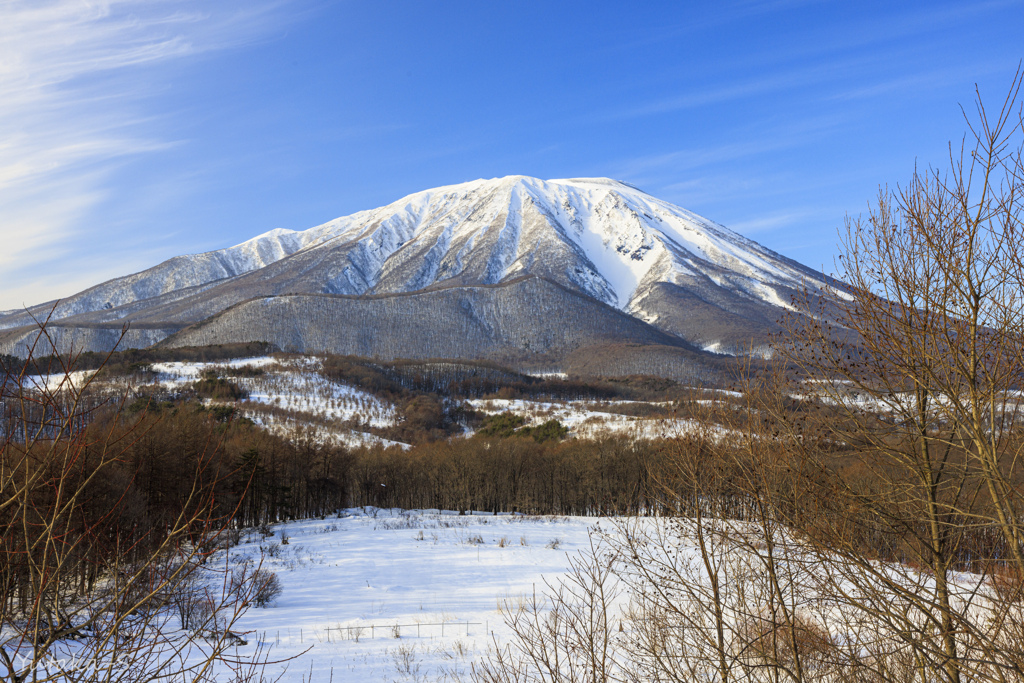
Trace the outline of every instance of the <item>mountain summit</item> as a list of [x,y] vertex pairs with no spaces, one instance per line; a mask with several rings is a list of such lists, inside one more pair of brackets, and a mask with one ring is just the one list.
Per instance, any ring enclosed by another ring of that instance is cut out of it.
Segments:
[[[176,257],[145,271],[101,284],[56,303],[53,319],[73,343],[101,349],[125,322],[132,323],[129,345],[199,341],[246,341],[260,330],[247,331],[235,311],[232,332],[212,332],[229,310],[266,297],[286,297],[296,316],[308,306],[294,297],[323,296],[365,300],[357,305],[384,310],[384,301],[401,295],[415,318],[418,300],[437,302],[439,290],[474,290],[478,299],[484,290],[535,277],[578,303],[603,304],[608,315],[623,314],[649,326],[661,342],[733,354],[762,342],[797,291],[821,289],[832,282],[826,276],[778,254],[726,228],[622,182],[602,178],[553,180],[513,176],[462,183],[415,193],[386,206],[340,218],[305,231],[273,230],[229,249]],[[0,315],[0,350],[18,352],[30,334],[31,315],[46,317],[53,303]],[[397,355],[421,356],[407,343],[392,349]],[[345,319],[317,323],[328,327],[346,326]],[[288,324],[300,327],[312,323],[297,317]],[[319,348],[327,351],[352,352],[350,348]],[[208,330],[201,336],[193,327]]]

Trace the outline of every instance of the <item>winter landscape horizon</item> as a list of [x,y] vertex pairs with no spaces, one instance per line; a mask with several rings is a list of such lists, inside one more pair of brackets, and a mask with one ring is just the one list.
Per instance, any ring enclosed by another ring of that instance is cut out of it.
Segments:
[[0,371],[0,682],[563,683],[682,681],[773,683],[1007,683],[1024,680],[1024,158],[1023,1],[837,5],[813,0],[619,4],[356,2],[327,0],[18,0],[0,5]]

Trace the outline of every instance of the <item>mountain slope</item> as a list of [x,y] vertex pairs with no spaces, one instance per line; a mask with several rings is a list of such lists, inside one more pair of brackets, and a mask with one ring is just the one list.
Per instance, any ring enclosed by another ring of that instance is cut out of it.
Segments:
[[[53,317],[68,329],[129,323],[169,330],[196,323],[247,300],[289,294],[373,296],[506,283],[529,275],[544,279],[618,309],[681,340],[716,350],[738,350],[763,341],[794,294],[808,287],[812,293],[832,284],[824,275],[781,256],[714,223],[620,182],[604,179],[542,180],[520,176],[470,182],[416,193],[384,207],[347,216],[302,232],[275,230],[229,249],[175,258],[146,271],[104,283],[58,303]],[[30,313],[45,317],[49,304],[0,315],[0,329],[30,325]]]
[[710,376],[715,371],[706,354],[693,350],[684,342],[608,306],[542,278],[526,277],[497,285],[440,288],[420,293],[362,296],[294,294],[248,300],[161,341],[161,347],[201,346],[248,341],[270,342],[286,351],[309,353],[323,351],[389,360],[400,358],[485,358],[526,365],[548,364],[559,365],[572,351],[597,345],[624,343],[674,349],[673,376],[693,380]]

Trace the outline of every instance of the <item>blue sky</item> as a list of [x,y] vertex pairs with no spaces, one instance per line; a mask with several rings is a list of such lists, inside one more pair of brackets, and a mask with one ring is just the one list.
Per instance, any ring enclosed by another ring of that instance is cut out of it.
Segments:
[[1024,53],[1024,2],[590,2],[234,0],[0,0],[0,310],[40,303],[155,264],[171,256],[226,247],[275,228],[304,229],[342,215],[383,205],[411,192],[466,180],[518,174],[547,178],[599,176],[618,178],[714,220],[808,265],[832,270],[837,230],[845,215],[863,212],[882,184],[904,183],[915,166],[942,165],[966,128],[959,106],[971,107],[976,83],[989,102],[1000,102]]

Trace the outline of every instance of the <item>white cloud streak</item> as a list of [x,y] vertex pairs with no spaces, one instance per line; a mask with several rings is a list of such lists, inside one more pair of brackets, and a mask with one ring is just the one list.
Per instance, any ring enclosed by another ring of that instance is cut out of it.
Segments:
[[[0,310],[74,292],[62,276],[45,276],[91,235],[86,223],[89,213],[113,191],[106,186],[107,173],[122,160],[166,149],[178,143],[161,132],[161,118],[147,110],[147,99],[159,90],[147,77],[160,65],[260,40],[281,23],[284,1],[228,0],[0,0],[0,231],[5,247],[0,252]],[[80,281],[90,282],[89,268],[79,263]],[[95,275],[108,274],[110,266],[95,262]]]

